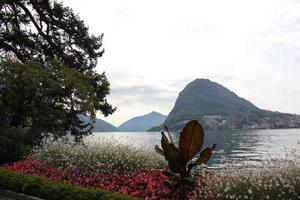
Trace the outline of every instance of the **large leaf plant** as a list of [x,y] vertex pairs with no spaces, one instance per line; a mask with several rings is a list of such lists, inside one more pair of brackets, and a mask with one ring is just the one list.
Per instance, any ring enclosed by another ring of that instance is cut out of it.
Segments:
[[202,150],[199,156],[193,162],[193,159],[197,153],[199,153],[203,144],[204,136],[204,132],[202,127],[197,120],[190,120],[184,127],[180,134],[179,143],[178,148],[175,144],[167,127],[165,125],[165,129],[168,134],[169,140],[163,131],[161,132],[162,136],[161,140],[161,144],[162,150],[157,144],[155,147],[156,152],[165,157],[168,162],[168,166],[171,172],[176,173],[174,174],[179,174],[182,179],[188,177],[193,167],[206,163],[210,159],[212,152],[216,145],[215,144]]

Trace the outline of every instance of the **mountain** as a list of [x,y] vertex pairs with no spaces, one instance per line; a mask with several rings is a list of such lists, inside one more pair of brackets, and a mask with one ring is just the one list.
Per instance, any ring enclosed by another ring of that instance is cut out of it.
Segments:
[[[96,119],[96,123],[95,121],[93,132],[113,132],[118,131],[118,128],[111,124],[101,119],[97,118]],[[80,120],[84,121],[85,122],[90,122],[90,121],[89,117],[81,115],[79,115]]]
[[253,104],[245,99],[240,97],[233,92],[219,84],[206,79],[196,79],[188,84],[179,94],[174,106],[164,123],[166,125],[172,130],[180,130],[186,122],[192,119],[198,119],[206,128],[213,129],[240,128],[264,128],[271,128],[296,126],[300,125],[300,120],[299,116],[288,114],[263,110],[257,107]]
[[166,116],[154,111],[152,112],[142,116],[135,117],[125,122],[119,126],[119,130],[122,131],[134,132],[137,131],[145,131],[151,128],[151,127],[159,125],[163,123],[166,118]]

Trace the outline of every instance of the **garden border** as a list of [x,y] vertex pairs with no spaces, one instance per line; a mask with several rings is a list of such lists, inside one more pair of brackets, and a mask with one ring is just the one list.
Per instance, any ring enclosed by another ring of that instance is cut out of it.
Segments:
[[13,191],[13,192],[27,195],[31,195],[39,199],[27,199],[30,200],[36,200],[49,199],[50,196],[52,200],[62,200],[60,199],[69,200],[107,200],[111,199],[116,200],[133,200],[138,198],[110,192],[94,188],[77,186],[55,181],[51,181],[46,178],[25,174],[0,167],[0,189]]

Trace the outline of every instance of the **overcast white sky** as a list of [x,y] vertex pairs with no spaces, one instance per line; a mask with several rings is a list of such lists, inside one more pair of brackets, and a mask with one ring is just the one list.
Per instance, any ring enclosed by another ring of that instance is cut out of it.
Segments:
[[91,34],[99,34],[104,33],[103,45],[105,49],[103,57],[99,59],[97,68],[99,72],[105,71],[111,84],[111,94],[108,98],[111,103],[117,107],[117,111],[105,120],[117,126],[132,117],[145,114],[154,110],[167,115],[173,107],[178,94],[186,84],[197,78],[208,78],[223,85],[240,96],[246,98],[259,107],[270,110],[300,114],[300,0],[180,0],[80,0],[63,0],[64,5],[70,6],[85,22],[89,26]]

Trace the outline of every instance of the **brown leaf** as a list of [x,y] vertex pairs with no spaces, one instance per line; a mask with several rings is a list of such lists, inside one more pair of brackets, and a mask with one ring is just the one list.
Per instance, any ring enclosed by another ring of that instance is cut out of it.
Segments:
[[157,153],[163,156],[164,156],[164,152],[160,147],[159,149],[158,145],[155,145],[155,148],[154,148]]
[[199,158],[196,160],[195,165],[202,165],[200,164],[205,163],[210,159],[212,152],[212,151],[215,147],[216,146],[215,143],[212,147],[208,147],[203,150],[200,154]]
[[197,152],[199,152],[203,144],[204,132],[202,127],[197,120],[193,120],[189,122],[188,122],[183,129],[183,130],[180,135],[179,144],[179,149],[181,154],[183,158],[183,163],[185,166],[187,162],[194,157]]
[[168,161],[168,165],[171,171],[175,173],[178,173],[186,169],[182,166],[182,159],[181,155],[179,151],[175,146],[174,144],[170,143],[169,142],[163,133],[162,132],[161,145],[163,149],[164,155],[167,161]]

